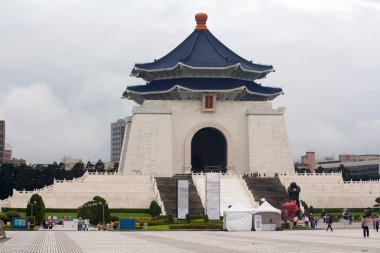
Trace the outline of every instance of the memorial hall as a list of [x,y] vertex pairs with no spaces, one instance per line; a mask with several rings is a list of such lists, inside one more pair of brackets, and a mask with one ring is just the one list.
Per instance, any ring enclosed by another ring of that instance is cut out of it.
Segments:
[[127,87],[122,98],[134,101],[136,105],[127,120],[117,173],[85,173],[82,177],[71,180],[55,180],[53,185],[31,191],[15,188],[11,197],[0,201],[0,207],[25,208],[32,194],[38,193],[42,197],[47,208],[77,208],[97,195],[106,199],[110,208],[148,208],[152,200],[158,201],[163,214],[179,215],[178,185],[185,185],[188,196],[188,214],[209,214],[208,199],[211,194],[209,183],[213,185],[212,193],[217,202],[216,218],[236,202],[247,208],[257,208],[264,198],[272,206],[280,209],[282,204],[288,200],[287,187],[294,181],[301,189],[299,198],[315,208],[359,208],[372,206],[380,195],[380,181],[351,182],[343,180],[341,173],[323,173],[299,174],[294,172],[293,160],[285,122],[285,107],[273,108],[272,101],[285,93],[281,88],[262,85],[259,81],[275,71],[273,66],[256,63],[252,55],[241,57],[212,34],[207,24],[207,14],[199,13],[195,15],[195,28],[183,42],[161,58],[147,63],[136,63],[131,73],[142,84]]

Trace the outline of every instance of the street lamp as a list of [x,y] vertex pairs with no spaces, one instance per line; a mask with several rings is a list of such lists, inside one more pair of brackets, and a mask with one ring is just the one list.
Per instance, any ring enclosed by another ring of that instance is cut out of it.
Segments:
[[102,202],[98,202],[99,205],[102,205],[102,209],[103,213],[102,211],[103,226],[105,226],[105,222],[104,224],[105,219],[104,212],[104,203]]
[[[36,205],[36,201],[32,201],[34,202],[32,204],[29,200],[29,204],[31,207],[31,217],[33,217],[33,206]],[[35,224],[35,221],[34,222]]]

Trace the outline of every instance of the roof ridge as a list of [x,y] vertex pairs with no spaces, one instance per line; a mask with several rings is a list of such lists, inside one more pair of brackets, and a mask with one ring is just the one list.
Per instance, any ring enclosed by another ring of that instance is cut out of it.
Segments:
[[187,61],[187,60],[190,56],[193,50],[198,38],[199,34],[199,31],[201,30],[196,30],[197,34],[196,32],[196,36],[195,38],[188,54],[187,55],[185,60]]
[[[222,54],[218,48],[216,46],[209,36],[207,32],[205,32],[206,36],[206,37],[209,41],[213,47],[221,57],[223,57],[225,60],[230,61],[230,58],[227,56]],[[207,30],[210,34],[211,32]]]

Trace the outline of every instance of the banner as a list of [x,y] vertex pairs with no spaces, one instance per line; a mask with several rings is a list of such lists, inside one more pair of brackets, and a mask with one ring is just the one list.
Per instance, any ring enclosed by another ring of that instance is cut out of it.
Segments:
[[220,174],[218,173],[206,173],[206,215],[207,213],[209,219],[212,220],[219,220],[220,218]]
[[188,180],[178,180],[177,183],[177,219],[186,219],[186,214],[190,213],[189,212],[189,184]]

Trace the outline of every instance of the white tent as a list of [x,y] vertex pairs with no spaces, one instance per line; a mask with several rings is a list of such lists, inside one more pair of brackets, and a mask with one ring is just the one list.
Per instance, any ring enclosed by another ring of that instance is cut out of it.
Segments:
[[271,231],[275,230],[280,226],[281,220],[281,210],[277,209],[272,206],[266,201],[261,205],[255,209],[254,214],[254,221],[255,219],[254,226],[256,231],[260,231],[264,230],[266,231],[270,230]]
[[236,203],[232,205],[229,209],[224,212],[224,222],[223,226],[225,230],[232,231],[251,231],[253,222],[252,222],[254,211],[254,209],[251,209],[244,206],[241,203],[237,202]]

